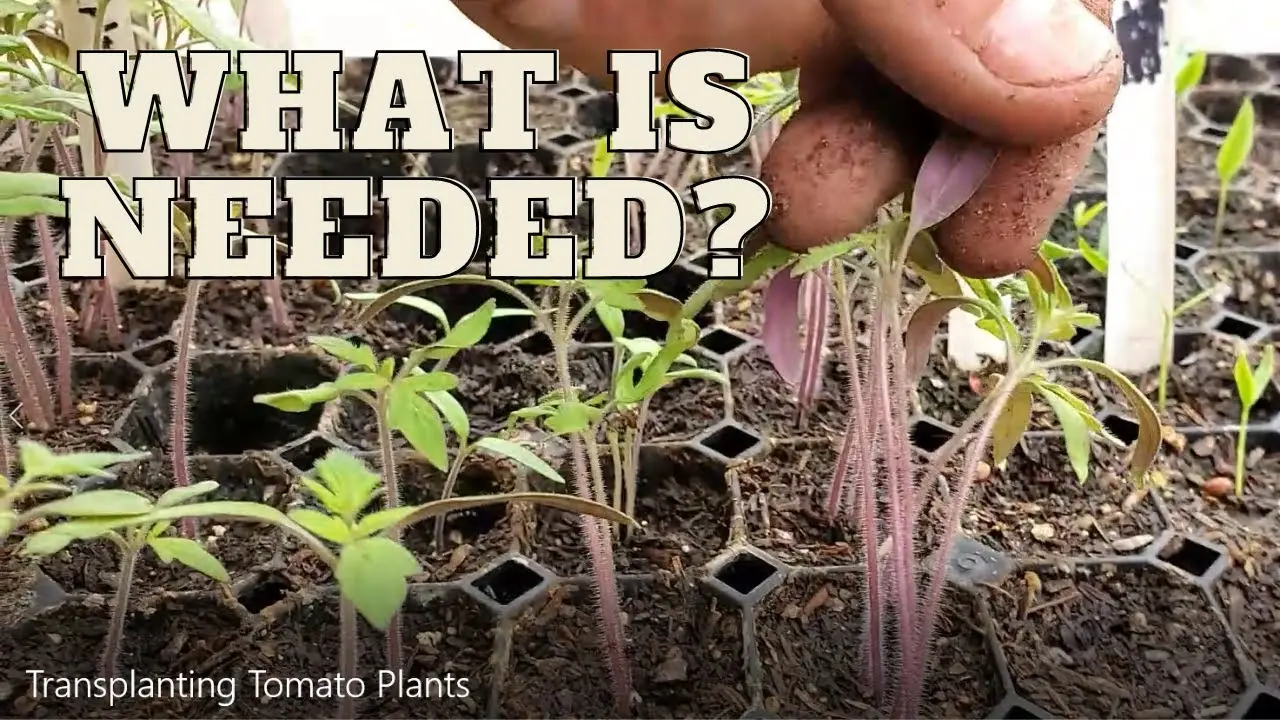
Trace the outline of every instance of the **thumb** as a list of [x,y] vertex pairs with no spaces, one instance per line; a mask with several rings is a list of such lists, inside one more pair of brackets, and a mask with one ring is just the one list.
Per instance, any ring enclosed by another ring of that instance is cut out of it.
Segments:
[[928,107],[953,122],[997,142],[1021,145],[1037,145],[1061,141],[1096,125],[1105,117],[1119,88],[1122,72],[1121,55],[1110,27],[1111,0],[821,0],[828,13],[874,66]]

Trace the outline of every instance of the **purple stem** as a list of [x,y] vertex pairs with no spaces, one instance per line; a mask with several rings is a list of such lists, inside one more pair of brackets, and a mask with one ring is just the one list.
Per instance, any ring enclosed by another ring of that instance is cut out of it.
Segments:
[[801,367],[801,374],[797,388],[798,408],[797,422],[801,429],[805,428],[822,380],[823,358],[830,322],[830,305],[826,284],[827,271],[824,267],[819,274],[809,274],[803,279],[801,293],[804,299],[805,333],[805,344]]
[[60,275],[55,247],[47,216],[34,217],[34,223],[39,239],[44,269],[46,288],[57,355],[56,370],[58,390],[59,412],[63,418],[70,418],[73,412],[72,393],[72,343],[68,318],[65,303],[65,295]]
[[[190,484],[188,461],[188,429],[191,348],[195,341],[194,332],[195,320],[198,314],[199,295],[203,284],[200,280],[189,280],[183,309],[176,338],[177,350],[172,386],[171,451],[175,486],[184,487]],[[182,536],[194,540],[197,529],[195,519],[189,517],[181,519]]]

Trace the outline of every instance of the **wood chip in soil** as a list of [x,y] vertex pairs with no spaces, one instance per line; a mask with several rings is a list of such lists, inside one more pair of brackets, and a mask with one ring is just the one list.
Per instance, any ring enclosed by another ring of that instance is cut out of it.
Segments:
[[1153,567],[1121,573],[1095,567],[1068,577],[1047,570],[1036,576],[1041,591],[1032,594],[1023,577],[1012,577],[1000,588],[987,591],[996,626],[1016,684],[1022,696],[1060,717],[1181,718],[1219,716],[1232,706],[1244,688],[1222,624],[1199,588]]
[[[699,588],[677,578],[668,583],[657,581],[623,586],[622,601],[635,693],[642,699],[634,717],[659,718],[737,718],[747,709],[748,699],[741,677],[743,651],[741,614],[719,603]],[[501,718],[615,717],[605,656],[598,639],[598,622],[590,588],[562,584],[522,613],[515,624],[511,652],[511,666]]]
[[[627,540],[614,539],[615,566],[618,573],[645,573],[660,570],[679,572],[706,563],[720,551],[727,539],[730,505],[723,466],[696,450],[673,447],[648,447],[642,453],[635,517],[641,526]],[[589,557],[582,539],[579,516],[556,510],[539,509],[537,527],[528,551],[531,556],[563,577],[590,573]],[[613,477],[606,467],[605,477]]]
[[1149,495],[1132,484],[1120,452],[1095,442],[1089,480],[1082,485],[1066,461],[1065,445],[1060,438],[1035,436],[1024,438],[1023,446],[1011,455],[1004,470],[995,469],[987,481],[976,485],[967,504],[962,529],[986,544],[1023,557],[1066,556],[1111,556],[1140,552],[1164,529],[1158,510]]
[[[867,653],[862,612],[865,581],[859,572],[796,574],[764,600],[756,621],[764,683],[765,707],[783,717],[871,718],[881,717],[870,690],[863,681]],[[934,660],[919,712],[926,718],[985,717],[998,701],[1001,692],[994,658],[989,653],[973,598],[959,593],[946,593],[940,609],[934,643]]]

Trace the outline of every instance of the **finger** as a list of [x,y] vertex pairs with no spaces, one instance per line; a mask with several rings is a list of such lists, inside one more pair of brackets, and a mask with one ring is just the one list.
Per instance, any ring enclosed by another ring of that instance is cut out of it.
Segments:
[[[562,52],[562,61],[606,83],[611,79],[607,70],[607,50],[660,50],[662,66],[681,53],[701,48],[725,48],[748,54],[752,73],[795,68],[804,49],[811,48],[831,22],[818,0],[568,0],[452,0],[462,13],[505,45],[514,49],[556,48]],[[661,94],[666,86],[661,74],[656,86]]]
[[1110,0],[821,0],[834,20],[878,69],[926,105],[958,125],[995,141],[1026,145],[1046,144],[1077,135],[1101,121],[1112,104],[1122,76],[1121,55],[1110,27]]
[[1067,199],[1100,131],[1094,128],[1064,142],[1040,148],[1005,148],[982,186],[966,204],[936,227],[933,233],[940,257],[955,271],[967,277],[991,279],[1019,272],[1030,266],[1049,227]]
[[[1038,148],[1012,147],[1003,149],[985,182],[967,203],[934,230],[940,256],[957,272],[973,278],[993,278],[1014,273],[1029,267],[1050,224],[1067,199],[1099,135],[1102,126],[1098,124],[1062,142],[1049,144]],[[1091,0],[1089,9],[1099,20],[1109,18],[1110,0]]]
[[773,210],[764,229],[773,242],[800,252],[856,233],[875,221],[878,208],[907,189],[936,130],[936,118],[857,56],[851,57],[838,40],[833,51],[829,36],[818,51],[801,62],[801,106],[783,127],[762,164],[760,178],[773,192]]

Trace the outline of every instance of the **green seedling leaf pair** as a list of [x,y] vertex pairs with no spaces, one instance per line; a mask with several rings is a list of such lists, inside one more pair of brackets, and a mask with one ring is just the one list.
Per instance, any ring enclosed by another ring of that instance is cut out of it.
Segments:
[[[142,503],[135,502],[133,494],[122,495],[116,490],[93,490],[75,493],[72,487],[56,480],[64,478],[90,477],[114,478],[107,468],[145,458],[146,453],[73,453],[57,454],[40,444],[25,440],[18,440],[19,459],[23,472],[15,481],[0,474],[0,543],[12,532],[34,519],[60,517],[130,515],[150,510],[150,503],[144,499]],[[44,495],[66,495],[61,498],[34,505],[24,510],[18,509],[33,498]]]
[[1237,497],[1243,496],[1248,428],[1252,409],[1261,399],[1274,382],[1275,366],[1275,347],[1272,343],[1264,346],[1257,367],[1250,367],[1247,345],[1238,342],[1233,372],[1237,393],[1241,403],[1241,409],[1237,432],[1235,478],[1235,490]]
[[1256,119],[1252,98],[1246,97],[1240,107],[1217,154],[1216,167],[1220,185],[1213,240],[1215,247],[1221,242],[1227,206],[1228,191],[1231,184],[1247,164],[1254,142]]
[[220,582],[229,582],[230,578],[220,562],[207,551],[200,542],[182,537],[165,535],[176,517],[157,519],[154,514],[163,511],[182,511],[188,504],[216,490],[219,484],[214,480],[173,488],[161,495],[154,503],[140,494],[124,490],[104,490],[81,493],[42,505],[43,515],[68,519],[30,536],[23,542],[22,553],[28,556],[47,556],[61,551],[73,542],[106,539],[118,547],[125,556],[135,556],[148,546],[164,564],[176,562]]

